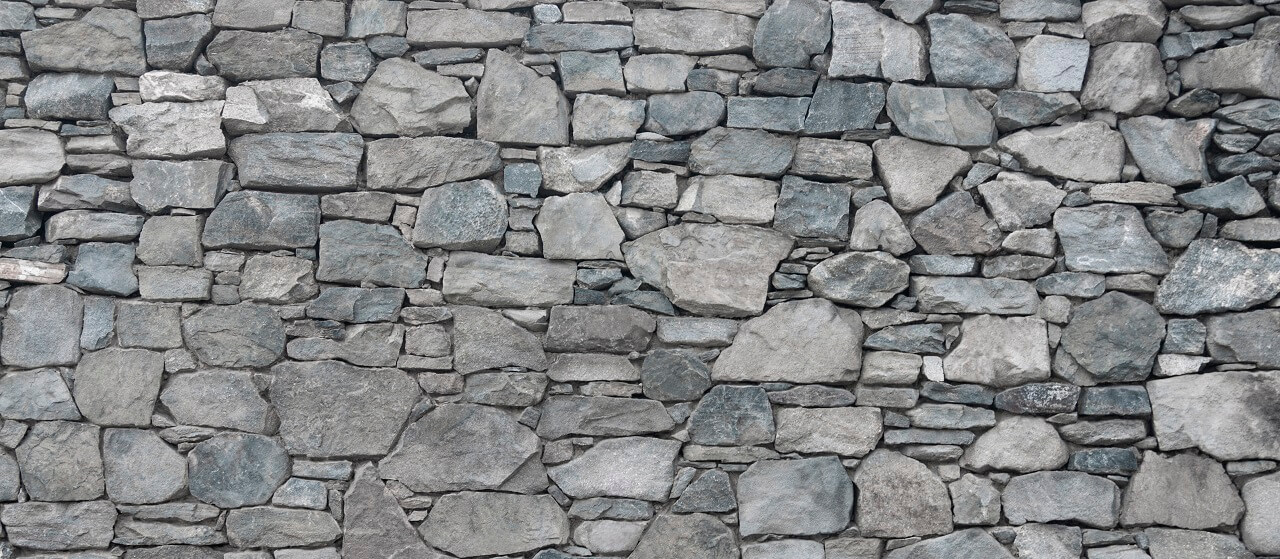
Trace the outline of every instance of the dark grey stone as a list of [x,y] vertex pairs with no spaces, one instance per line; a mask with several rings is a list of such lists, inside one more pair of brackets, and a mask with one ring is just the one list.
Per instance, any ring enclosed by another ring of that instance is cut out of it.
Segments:
[[213,34],[214,30],[211,17],[205,14],[192,14],[179,17],[163,19],[150,19],[144,22],[145,50],[148,65],[159,69],[182,71],[189,69],[195,61],[201,50]]
[[886,99],[884,85],[877,83],[855,83],[837,80],[824,80],[819,81],[808,110],[803,129],[806,134],[822,135],[869,128],[873,126],[884,108]]
[[413,231],[413,244],[419,247],[439,247],[451,250],[468,250],[486,252],[494,250],[501,244],[507,229],[508,207],[503,191],[489,180],[475,180],[464,182],[450,183],[424,190],[418,208],[417,219]]
[[1141,381],[1148,377],[1165,333],[1164,321],[1156,310],[1149,304],[1126,294],[1111,292],[1097,299],[1083,303],[1073,310],[1071,321],[1062,332],[1062,345],[1078,364],[1102,381],[1112,382]]
[[32,368],[76,364],[80,358],[80,340],[82,325],[83,297],[68,287],[56,285],[38,285],[15,289],[10,298],[3,326],[4,335],[0,343],[0,357],[6,366],[22,368]]
[[320,36],[298,29],[286,29],[272,32],[261,32],[238,30],[225,30],[218,32],[206,49],[207,60],[218,68],[219,75],[234,81],[259,80],[299,77],[313,77],[317,75],[317,64],[322,41]]
[[707,471],[692,482],[684,490],[673,504],[671,510],[677,513],[721,513],[733,511],[737,506],[736,498],[727,473],[718,469]]
[[1108,387],[1085,387],[1080,398],[1080,415],[1085,416],[1094,416],[1103,415],[1129,417],[1127,416],[1145,416],[1151,414],[1151,402],[1145,388],[1141,386],[1112,386]]
[[317,241],[320,216],[318,198],[313,195],[291,194],[250,191],[239,191],[227,195],[208,216],[202,236],[202,244],[208,248],[237,248],[263,250],[283,249],[314,246]]
[[641,384],[645,397],[661,401],[687,401],[699,399],[711,386],[710,368],[701,360],[691,353],[674,350],[657,350],[645,357],[641,369]]
[[1066,467],[1071,470],[1102,475],[1130,475],[1139,468],[1138,453],[1131,449],[1119,448],[1094,448],[1073,452]]
[[1001,391],[995,395],[994,405],[998,409],[1017,414],[1046,414],[1069,413],[1075,410],[1082,390],[1078,386],[1062,383],[1033,383]]
[[143,74],[147,70],[141,21],[135,12],[129,10],[95,7],[78,20],[66,21],[23,33],[21,38],[27,63],[34,71],[73,71],[113,73],[135,76]]
[[294,191],[337,191],[355,189],[364,142],[359,135],[348,133],[268,133],[246,135],[232,139],[228,153],[236,165],[241,183],[245,186],[269,190]]
[[41,214],[36,211],[37,190],[30,186],[12,186],[0,188],[0,240],[7,241],[19,240],[33,236],[39,230],[42,223]]
[[1192,242],[1185,252],[1177,259],[1173,268],[1161,282],[1155,294],[1155,305],[1162,313],[1185,315],[1241,310],[1260,304],[1280,294],[1280,254],[1270,251],[1253,249],[1239,242],[1214,239],[1199,239]]
[[104,120],[108,118],[107,112],[111,105],[111,94],[114,90],[114,81],[108,76],[100,74],[60,73],[45,73],[34,77],[24,93],[24,101],[29,118],[60,120]]
[[794,157],[796,139],[758,130],[742,130],[721,127],[710,130],[692,142],[689,158],[689,169],[695,172],[708,175],[727,174],[772,177],[781,176],[790,165]]
[[765,391],[757,386],[736,386],[718,385],[702,397],[689,420],[690,439],[694,444],[729,446],[755,445],[772,443],[775,435],[775,427],[772,409]]
[[929,59],[934,78],[938,85],[973,88],[992,87],[1007,87],[1013,84],[1018,67],[1018,54],[1013,43],[1000,27],[984,25],[963,14],[932,14],[926,18],[930,36]]
[[275,491],[289,476],[289,457],[285,449],[273,439],[262,435],[232,433],[220,435],[198,444],[187,454],[190,490],[193,497],[221,508],[236,508],[267,503]]
[[91,242],[78,245],[76,260],[70,269],[66,279],[67,283],[89,292],[126,297],[138,291],[138,278],[132,269],[135,256],[135,245],[123,243],[107,243]]
[[378,286],[403,287],[410,288],[419,287],[426,278],[427,256],[419,252],[392,226],[383,224],[371,224],[344,220],[327,222],[320,226],[319,266],[315,277],[321,281],[361,285],[366,283]]
[[209,365],[224,367],[263,367],[271,364],[284,354],[285,334],[283,324],[279,316],[271,307],[257,304],[242,303],[236,305],[207,307],[184,319],[182,326],[183,336],[187,345],[201,361]]
[[752,51],[752,56],[756,63],[764,67],[784,67],[807,68],[812,56],[823,53],[831,39],[831,12],[829,3],[818,0],[780,0],[771,4],[756,25]]
[[684,93],[657,94],[648,97],[647,118],[643,129],[669,136],[681,136],[712,129],[724,120],[726,111],[724,98],[715,93],[703,91],[695,91]]

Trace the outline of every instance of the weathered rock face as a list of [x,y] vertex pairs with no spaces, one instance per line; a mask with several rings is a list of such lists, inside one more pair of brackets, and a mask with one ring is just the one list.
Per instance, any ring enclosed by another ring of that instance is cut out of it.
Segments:
[[443,496],[434,505],[429,516],[419,529],[428,544],[459,557],[472,557],[486,555],[520,553],[545,547],[565,544],[569,537],[569,521],[563,509],[548,495],[514,495],[499,493],[463,492]]
[[1280,284],[1275,280],[1280,271],[1280,255],[1272,251],[1253,249],[1239,242],[1220,240],[1204,239],[1191,242],[1187,249],[1174,263],[1173,268],[1161,282],[1155,296],[1157,309],[1167,313],[1182,315],[1240,310],[1262,303],[1280,293]]
[[402,59],[391,58],[380,63],[351,107],[351,117],[354,125],[362,134],[410,136],[456,134],[472,123],[472,101],[458,78],[442,76]]
[[856,522],[863,535],[875,537],[907,537],[945,534],[952,531],[951,502],[946,485],[922,463],[893,451],[877,450],[865,458],[859,465],[852,478],[858,489]]
[[1125,525],[1162,525],[1190,529],[1209,529],[1236,525],[1244,511],[1244,504],[1221,465],[1209,458],[1188,454],[1180,454],[1167,457],[1149,451],[1144,454],[1141,466],[1126,488],[1120,522]]
[[397,369],[365,369],[334,361],[303,362],[286,362],[273,367],[270,398],[280,419],[280,436],[291,453],[320,458],[386,454],[418,397],[413,380]]
[[1250,372],[1246,371],[1226,371],[1154,380],[1147,383],[1152,406],[1153,425],[1161,450],[1170,451],[1195,447],[1220,460],[1275,459],[1280,456],[1280,446],[1276,442],[1275,433],[1280,432],[1280,419],[1271,407],[1262,404],[1274,396],[1280,388],[1280,373],[1273,371]]
[[769,460],[755,463],[740,476],[737,495],[741,520],[740,531],[743,536],[762,534],[808,535],[838,532],[848,525],[853,503],[853,485],[842,465],[834,456],[796,460]]
[[[855,312],[839,308],[823,299],[780,304],[761,316],[747,321],[740,327],[732,345],[724,350],[712,368],[712,380],[723,381],[843,382],[856,379],[861,363],[860,343],[864,330],[861,320]],[[821,344],[823,349],[815,352],[816,344]]]
[[396,480],[417,491],[446,491],[499,489],[524,492],[535,492],[546,487],[546,474],[540,463],[529,461],[538,456],[541,445],[537,436],[528,428],[520,425],[506,413],[490,407],[462,404],[441,406],[407,427],[397,448],[379,463],[379,470],[383,478]]
[[1142,381],[1150,374],[1154,359],[1165,333],[1165,322],[1151,305],[1133,297],[1116,292],[1111,292],[1099,298],[1076,307],[1073,312],[1073,319],[1063,332],[1062,345],[1076,362],[1100,380],[1109,381]]
[[948,381],[971,382],[995,386],[1012,386],[1047,379],[1050,372],[1049,350],[1044,321],[1036,318],[1024,317],[1001,318],[990,316],[980,316],[963,321],[960,342],[944,359],[943,365]]

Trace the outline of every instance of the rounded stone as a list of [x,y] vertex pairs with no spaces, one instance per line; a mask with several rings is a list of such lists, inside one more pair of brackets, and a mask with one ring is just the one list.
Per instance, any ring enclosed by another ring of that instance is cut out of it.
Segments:
[[244,434],[224,434],[196,445],[188,455],[188,468],[190,479],[190,492],[195,498],[222,508],[235,508],[265,504],[270,500],[274,492],[289,476],[289,457],[283,446],[273,439],[262,435]]

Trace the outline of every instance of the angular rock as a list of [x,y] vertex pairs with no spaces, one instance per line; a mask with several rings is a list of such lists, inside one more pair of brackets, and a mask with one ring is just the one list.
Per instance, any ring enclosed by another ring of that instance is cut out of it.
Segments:
[[809,134],[829,134],[851,130],[871,128],[884,108],[885,98],[885,90],[883,85],[878,83],[853,83],[845,81],[824,79],[819,81],[811,101],[803,130]]
[[452,250],[492,251],[500,245],[507,228],[508,216],[508,206],[502,190],[492,182],[487,180],[448,183],[424,191],[418,207],[417,219],[413,231],[413,244],[419,247],[439,247]]
[[834,184],[810,181],[787,175],[783,180],[774,215],[774,229],[796,236],[803,237],[844,240],[849,236],[849,202],[853,188],[844,184]]
[[775,435],[775,426],[772,409],[765,391],[761,387],[747,386],[728,386],[721,385],[712,388],[701,400],[689,418],[689,438],[694,444],[728,446],[743,446],[772,443]]
[[999,523],[1000,517],[1000,492],[992,481],[986,478],[982,478],[966,472],[960,479],[949,484],[948,488],[951,496],[953,512],[956,524],[965,525],[993,525]]
[[393,138],[374,140],[366,143],[366,172],[369,189],[399,192],[418,192],[430,187],[489,176],[502,168],[498,153],[499,147],[494,143],[470,139],[439,136],[418,138]]
[[246,0],[227,0],[215,5],[213,12],[214,22],[218,27],[224,28],[265,30],[282,28],[288,25],[291,18],[294,2],[283,0],[250,1]]
[[[681,136],[709,130],[723,123],[726,114],[725,101],[719,94],[707,91],[692,91],[685,93],[671,93],[651,95],[648,99],[647,116],[643,126],[645,130],[669,136]],[[647,55],[651,56],[669,56],[667,55]]]
[[80,358],[80,340],[84,305],[82,296],[69,288],[56,285],[39,285],[15,289],[11,296],[3,323],[3,337],[0,341],[0,358],[8,367],[31,368],[76,364]]
[[1168,256],[1148,231],[1140,213],[1133,206],[1113,204],[1094,204],[1086,207],[1058,209],[1054,214],[1053,224],[1066,255],[1066,265],[1069,270],[1083,272],[1108,273],[1139,273],[1162,274],[1169,273]]
[[1276,435],[1280,430],[1280,418],[1267,403],[1280,389],[1280,371],[1222,371],[1154,380],[1147,383],[1147,389],[1151,402],[1155,434],[1163,452],[1195,447],[1220,460],[1280,459],[1280,444]]
[[72,396],[58,369],[46,368],[33,370],[11,372],[0,378],[0,417],[12,420],[79,420],[80,415]]
[[572,119],[573,137],[575,142],[586,144],[596,144],[629,141],[635,138],[637,130],[645,123],[646,101],[621,99],[610,95],[580,94],[575,100]]
[[124,105],[110,109],[110,117],[127,135],[126,150],[131,157],[159,159],[221,157],[226,150],[227,144],[220,125],[224,101],[205,101],[193,103],[146,103],[135,105]]
[[156,433],[140,429],[107,429],[103,438],[103,461],[105,469],[105,486],[107,495],[117,503],[143,504],[164,502],[173,498],[185,490],[187,483],[187,464],[185,458],[163,441]]
[[141,349],[109,348],[86,354],[75,369],[75,381],[73,393],[78,409],[89,420],[99,425],[117,425],[146,426],[150,424],[164,369],[163,354]]
[[630,161],[631,143],[620,143],[601,146],[557,148],[538,148],[538,162],[543,178],[543,187],[548,190],[561,193],[581,193],[596,191],[611,178],[623,170]]
[[[101,209],[113,211],[129,211],[137,207],[131,197],[131,188],[128,182],[112,180],[89,174],[81,174],[60,177],[54,182],[41,189],[36,207],[41,211],[83,209]],[[22,190],[10,190],[15,196]],[[23,205],[21,201],[15,199],[15,205]],[[18,212],[17,208],[12,208],[12,212]]]
[[[730,347],[723,351],[713,367],[712,378],[717,381],[792,382],[810,383],[831,382],[845,382],[856,379],[861,363],[860,341],[863,337],[863,325],[855,312],[841,309],[823,299],[811,299],[778,304],[760,317],[752,319],[743,324]],[[813,344],[820,342],[821,349]]]
[[903,212],[915,212],[932,206],[952,178],[971,167],[969,155],[962,150],[954,147],[934,145],[897,136],[877,141],[873,144],[877,170],[894,207]]
[[354,189],[364,142],[358,134],[344,133],[273,133],[245,135],[232,140],[228,153],[236,165],[241,183],[245,186],[286,192],[307,191],[333,192]]
[[444,495],[437,500],[426,520],[418,529],[428,543],[452,555],[464,558],[486,555],[521,553],[549,546],[563,545],[569,538],[569,521],[563,509],[548,495],[515,495],[499,493],[462,492]]
[[944,197],[932,206],[916,215],[910,222],[911,233],[916,242],[930,254],[956,255],[977,254],[986,254],[996,250],[1002,237],[999,225],[986,214],[985,210],[974,202],[972,195],[964,192],[957,192]]
[[926,19],[930,36],[929,61],[936,83],[943,86],[976,88],[989,87],[1007,87],[1013,84],[1018,65],[1018,53],[1012,40],[998,27],[985,26],[962,14],[931,14]]
[[954,88],[920,87],[901,83],[894,83],[887,89],[886,104],[889,117],[902,134],[913,139],[953,146],[987,146],[995,139],[996,133],[993,117],[968,90]]
[[[99,446],[100,428],[94,425],[62,421],[36,422],[31,428],[22,443],[16,447],[15,454],[23,485],[29,497],[36,501],[85,501],[95,499],[103,495],[105,481],[101,450]],[[6,514],[5,525],[11,526]],[[5,512],[10,510],[11,505],[6,505]]]
[[629,58],[623,71],[626,83],[626,89],[633,93],[664,93],[685,91],[688,78],[696,63],[696,58],[680,54],[643,54]]
[[7,504],[0,512],[0,521],[5,525],[8,538],[15,545],[30,549],[55,551],[81,549],[106,549],[111,543],[118,512],[111,501],[102,500],[72,503],[56,503],[32,501],[21,503]]
[[828,69],[829,75],[834,78],[851,77],[866,77],[881,78],[893,82],[908,80],[924,80],[929,71],[925,41],[918,29],[882,14],[871,5],[859,3],[838,3],[833,3],[831,12],[833,23],[832,54]]
[[1135,1],[1129,0],[1101,0],[1087,3],[1080,12],[1086,38],[1093,44],[1116,42],[1155,43],[1161,37],[1167,18],[1166,7],[1158,1],[1148,0]]
[[386,454],[418,396],[413,379],[401,371],[394,369],[364,369],[333,361],[319,361],[306,363],[286,362],[272,368],[270,399],[280,419],[280,436],[291,454],[322,458]]
[[221,508],[233,508],[267,503],[275,491],[289,476],[289,458],[285,449],[273,439],[262,435],[230,433],[220,435],[197,444],[187,455],[190,490],[193,497]]
[[567,463],[547,469],[548,474],[561,490],[575,499],[606,496],[659,501],[667,500],[674,477],[674,463],[681,445],[678,441],[641,437],[625,437],[601,441]]
[[425,545],[410,523],[405,513],[400,507],[394,495],[379,478],[379,472],[371,463],[357,469],[353,480],[342,498],[343,524],[343,556],[349,559],[381,559],[388,556],[406,559],[445,559],[444,555],[436,552]]
[[276,304],[297,303],[313,298],[319,291],[313,278],[314,261],[287,256],[256,255],[249,258],[242,271],[240,294],[242,299]]
[[1066,464],[1068,457],[1068,448],[1051,424],[1039,418],[1012,416],[1000,421],[996,426],[982,434],[975,442],[966,449],[962,464],[965,468],[980,471],[994,470],[1026,473],[1035,471],[1059,469]]
[[765,67],[791,67],[804,68],[808,67],[811,57],[824,51],[831,37],[831,10],[829,4],[816,0],[784,0],[770,5],[757,24],[754,36],[752,56],[757,63]]
[[674,422],[663,406],[657,401],[607,397],[551,396],[543,403],[541,417],[537,429],[538,435],[544,439],[553,440],[572,434],[594,436],[629,436],[666,431],[674,426]]
[[751,176],[780,177],[793,162],[796,139],[759,130],[746,130],[717,127],[707,132],[692,142],[689,158],[689,169],[695,172],[706,175],[732,174]]
[[[38,232],[42,224],[41,215],[36,209],[37,194],[35,187],[23,186],[0,188],[0,202],[4,202],[0,211],[0,239],[11,241],[19,240],[33,236]],[[47,189],[41,192],[48,192]]]
[[[249,372],[213,370],[171,376],[159,399],[180,424],[227,428],[256,433],[265,433],[274,428],[277,421],[275,414],[270,405],[261,395]],[[207,405],[214,401],[218,405]]]
[[499,47],[518,44],[524,39],[530,28],[530,19],[517,14],[469,9],[449,10],[413,11],[407,18],[407,39],[410,44],[431,48],[444,47]]
[[110,106],[110,97],[114,89],[114,82],[109,76],[98,74],[64,73],[47,73],[36,76],[29,84],[23,96],[29,118],[60,120],[107,120]]
[[269,307],[250,303],[242,303],[237,305],[208,307],[184,319],[182,327],[183,337],[187,345],[201,361],[209,365],[227,367],[263,367],[271,364],[283,354],[285,343],[284,326],[278,314]]
[[1189,529],[1213,529],[1235,525],[1244,514],[1244,504],[1222,466],[1210,458],[1188,454],[1175,455],[1168,458],[1148,450],[1144,454],[1141,466],[1126,488],[1120,521],[1125,526],[1157,524]]
[[21,33],[21,40],[27,63],[35,71],[74,71],[114,73],[138,77],[146,71],[147,64],[145,55],[141,21],[132,10],[95,7],[78,20],[67,21]]
[[569,144],[569,104],[554,81],[526,67],[513,57],[498,50],[490,50],[485,61],[485,73],[476,95],[477,138],[500,143],[527,145],[549,145],[561,146]]
[[1047,35],[1037,35],[1026,42],[1019,51],[1018,74],[1018,86],[1027,91],[1048,93],[1059,92],[1079,92],[1083,86],[1090,49],[1088,41]]
[[576,267],[571,263],[534,258],[521,258],[494,256],[470,252],[456,252],[451,254],[445,269],[442,289],[445,299],[452,303],[481,305],[495,307],[548,307],[559,304],[567,304],[573,301],[573,283],[576,278]]
[[319,243],[319,266],[315,275],[318,280],[327,282],[412,288],[419,287],[425,280],[428,257],[416,250],[393,226],[382,224],[370,224],[346,220],[326,222],[320,226]]
[[1019,414],[1069,413],[1076,409],[1081,389],[1073,385],[1061,383],[1036,383],[1008,389],[996,394],[994,404],[997,409]]
[[675,52],[687,54],[704,55],[747,51],[751,49],[756,26],[755,20],[742,15],[702,9],[674,11],[668,10],[640,9],[633,12],[633,30],[636,47],[642,52]]
[[1214,128],[1214,121],[1210,119],[1187,121],[1183,119],[1163,119],[1152,116],[1143,116],[1120,121],[1119,128],[1129,150],[1133,155],[1146,180],[1174,186],[1204,183],[1208,178],[1208,170],[1204,155]]
[[739,477],[737,498],[739,503],[740,532],[744,537],[760,534],[808,535],[840,532],[849,525],[853,504],[853,484],[843,466],[835,456],[794,460],[767,460],[754,463]]
[[219,75],[233,81],[276,79],[303,77],[314,77],[317,72],[317,62],[323,39],[315,34],[296,29],[284,29],[279,31],[265,32],[227,30],[219,31],[206,48],[207,60],[217,67]]
[[1280,292],[1280,255],[1272,251],[1252,249],[1238,242],[1214,239],[1198,239],[1190,243],[1187,249],[1175,262],[1173,268],[1161,282],[1155,294],[1155,307],[1163,313],[1186,315],[1242,310],[1268,301]]
[[883,250],[898,256],[908,252],[915,248],[916,244],[906,226],[897,212],[887,203],[881,200],[874,200],[857,210],[853,222],[853,227],[850,237],[849,248],[853,250]]
[[1038,318],[1024,317],[1002,318],[984,315],[966,319],[962,325],[960,341],[944,359],[944,368],[948,381],[970,382],[994,386],[1012,386],[1047,379],[1050,373],[1048,344],[1044,322]]
[[1165,75],[1159,51],[1154,44],[1142,43],[1109,43],[1094,48],[1090,56],[1089,67],[1080,99],[1084,108],[1092,110],[1107,110],[1126,115],[1140,115],[1154,113],[1163,108],[1169,97],[1165,84]]
[[1226,217],[1238,218],[1250,216],[1262,211],[1266,206],[1260,194],[1242,176],[1236,176],[1231,179],[1177,196],[1178,201],[1188,207]]
[[1018,159],[1026,170],[1069,179],[1093,182],[1117,182],[1120,178],[1120,171],[1124,162],[1125,148],[1122,136],[1101,122],[1083,122],[1018,132],[1000,139],[997,145]]
[[186,70],[190,68],[205,45],[212,36],[214,31],[211,17],[206,14],[193,14],[180,17],[144,20],[144,34],[146,38],[146,55],[147,63],[150,67],[178,71]]
[[216,208],[226,192],[234,172],[234,167],[226,162],[208,160],[190,161],[171,161],[135,160],[132,165],[133,179],[130,184],[130,194],[138,206],[149,213],[155,214],[171,208],[181,208],[199,210]]
[[633,46],[633,36],[630,28],[625,25],[610,25],[595,23],[545,23],[531,27],[521,47],[531,52],[543,52],[550,53],[570,51],[586,51],[593,52],[625,49]]
[[[641,385],[646,398],[662,401],[686,401],[700,398],[711,386],[709,367],[690,353],[673,350],[657,350],[646,356],[640,371]],[[561,359],[557,359],[556,364],[560,363]]]
[[[1250,312],[1213,316],[1208,319],[1208,353],[1216,360],[1228,362],[1252,362],[1268,368],[1280,367],[1280,357],[1275,346],[1276,336],[1280,329],[1280,311],[1271,309]],[[1170,342],[1166,340],[1165,349],[1169,351]],[[1193,353],[1201,353],[1197,348]]]
[[1253,96],[1280,98],[1280,84],[1275,73],[1280,66],[1275,41],[1259,40],[1205,51],[1179,62],[1179,70],[1184,88],[1204,88],[1219,92],[1235,92]]
[[[1276,527],[1280,523],[1280,519],[1277,515],[1277,504],[1280,500],[1280,478],[1275,473],[1264,477],[1256,478],[1245,483],[1242,489],[1242,493],[1246,511],[1240,530],[1245,545],[1252,551],[1259,553],[1274,553],[1280,549],[1280,540],[1277,536]],[[1156,546],[1162,539],[1153,533],[1152,545]],[[1234,549],[1236,541],[1223,546]],[[1239,557],[1249,557],[1245,553]]]
[[317,241],[320,216],[318,197],[309,195],[240,191],[228,194],[209,215],[202,234],[202,244],[208,248],[236,248],[264,250],[297,248],[314,246]]
[[548,351],[626,353],[643,351],[647,348],[656,324],[652,317],[638,309],[621,305],[595,305],[591,306],[556,306],[551,309],[544,346]]
[[984,530],[977,528],[972,528],[910,545],[891,551],[885,559],[947,559],[968,556],[989,559],[1012,559],[1012,555],[993,537]]
[[1011,524],[1020,525],[1030,522],[1053,522],[1060,521],[1077,522],[1094,528],[1109,529],[1116,526],[1120,510],[1120,492],[1115,483],[1105,478],[1078,472],[1040,472],[1013,477],[1006,486],[1002,496],[1002,502],[1006,517]]
[[944,483],[922,463],[891,450],[877,450],[862,460],[852,478],[859,492],[855,518],[861,535],[875,537],[908,537],[944,534],[952,531],[953,525],[949,493]]
[[[1240,539],[1231,535],[1208,532],[1160,528],[1147,528],[1144,532],[1149,541],[1148,551],[1154,559],[1171,559],[1175,557],[1219,557],[1225,559],[1247,559],[1252,556]],[[1242,532],[1248,534],[1248,528],[1242,528]],[[1254,546],[1265,553],[1262,547]]]
[[597,193],[583,192],[547,198],[534,221],[542,240],[543,257],[554,259],[586,260],[591,259],[622,259],[621,243],[625,240],[625,236],[604,196]]
[[461,132],[471,124],[472,101],[459,78],[443,76],[404,59],[392,58],[380,63],[351,107],[351,117],[354,125],[362,134],[411,136],[456,134]]
[[766,179],[728,175],[697,176],[690,179],[676,207],[676,212],[694,212],[712,215],[724,223],[768,224],[773,219],[778,196],[778,183]]
[[226,103],[222,114],[224,126],[233,134],[272,132],[334,132],[344,120],[341,110],[317,79],[311,78],[291,78],[287,79],[246,82],[239,86],[226,90]]
[[226,532],[230,545],[240,548],[282,548],[324,545],[333,542],[342,535],[342,530],[331,514],[326,511],[291,509],[264,506],[240,509],[229,512],[226,519]]
[[398,481],[413,490],[424,492],[480,490],[502,490],[520,492],[538,492],[546,487],[546,475],[537,459],[541,451],[541,443],[532,430],[519,424],[507,412],[491,407],[468,404],[448,404],[438,407],[406,428],[397,447],[378,463],[381,477]]
[[1047,181],[1036,179],[1029,175],[1012,172],[1001,172],[996,179],[979,185],[978,190],[1000,229],[1006,231],[1015,231],[1048,223],[1052,218],[1054,213],[1068,194]]
[[810,270],[807,285],[816,295],[843,304],[866,307],[880,307],[907,288],[910,269],[907,264],[884,252],[849,252],[826,259]]
[[735,128],[754,128],[777,132],[799,132],[803,127],[810,102],[809,98],[797,97],[735,97],[728,98],[727,126]]
[[1141,381],[1148,377],[1164,336],[1164,321],[1151,305],[1133,297],[1117,292],[1110,292],[1099,298],[1082,304],[1073,309],[1072,319],[1062,333],[1062,345],[1078,364],[1100,380],[1108,382]]
[[833,453],[842,456],[862,457],[874,449],[881,436],[882,422],[880,409],[859,406],[855,407],[820,408],[779,408],[777,414],[775,449],[781,452],[795,452],[815,454]]

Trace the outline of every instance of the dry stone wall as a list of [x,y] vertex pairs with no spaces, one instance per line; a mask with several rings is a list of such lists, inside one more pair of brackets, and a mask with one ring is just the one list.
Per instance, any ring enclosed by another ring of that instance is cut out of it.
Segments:
[[0,131],[0,559],[573,559],[1255,559],[1280,556],[1280,3],[1269,0],[667,0],[0,0],[0,81],[7,87]]

